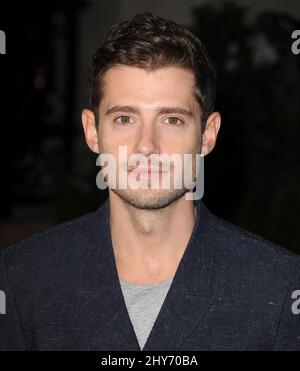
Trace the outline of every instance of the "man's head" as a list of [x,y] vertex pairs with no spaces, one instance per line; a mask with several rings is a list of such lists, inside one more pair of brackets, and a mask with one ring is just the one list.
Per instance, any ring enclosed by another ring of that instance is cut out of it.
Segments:
[[106,72],[114,66],[119,65],[134,66],[142,69],[146,71],[154,71],[161,68],[173,66],[178,66],[192,72],[195,78],[195,96],[201,108],[201,119],[203,127],[208,117],[213,111],[215,102],[216,88],[216,72],[214,64],[210,58],[203,43],[184,26],[169,20],[166,20],[148,13],[143,13],[113,26],[105,38],[102,44],[96,51],[91,60],[89,72],[89,105],[91,110],[99,117],[98,113],[99,105],[104,92],[104,83],[103,78]]
[[[152,15],[146,12],[113,26],[91,60],[89,75],[89,109],[84,110],[82,116],[84,129],[88,145],[94,152],[113,154],[117,160],[119,145],[127,145],[128,155],[141,154],[148,157],[152,154],[178,154],[182,156],[188,153],[194,156],[198,153],[208,154],[214,146],[220,125],[220,115],[214,111],[216,83],[215,68],[203,44],[185,27]],[[188,189],[153,190],[113,190],[121,197],[136,207],[147,208],[160,208],[168,205],[186,193]]]

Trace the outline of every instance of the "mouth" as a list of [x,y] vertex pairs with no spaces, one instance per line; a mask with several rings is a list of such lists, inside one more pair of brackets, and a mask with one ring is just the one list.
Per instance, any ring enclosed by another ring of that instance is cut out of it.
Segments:
[[166,170],[162,170],[158,168],[143,168],[137,167],[130,172],[136,176],[139,176],[140,179],[150,179],[154,177],[158,177],[168,172]]

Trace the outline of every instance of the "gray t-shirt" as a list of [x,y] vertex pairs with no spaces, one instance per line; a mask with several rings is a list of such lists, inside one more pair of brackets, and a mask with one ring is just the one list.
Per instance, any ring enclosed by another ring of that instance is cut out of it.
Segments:
[[120,279],[120,283],[126,306],[141,349],[143,348],[154,324],[171,284],[173,277],[161,282],[157,284],[147,285],[142,285],[130,284]]

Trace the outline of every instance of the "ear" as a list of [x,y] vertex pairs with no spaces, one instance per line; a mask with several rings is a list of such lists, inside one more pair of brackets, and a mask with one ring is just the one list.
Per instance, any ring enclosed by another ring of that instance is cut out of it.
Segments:
[[90,110],[85,108],[82,112],[82,123],[86,141],[88,146],[93,152],[98,153],[99,153],[98,140],[98,132],[96,126],[94,113]]
[[213,149],[216,143],[218,132],[220,128],[221,122],[221,117],[219,113],[220,112],[213,112],[208,118],[206,124],[202,139],[202,146],[201,153],[205,155],[209,154]]

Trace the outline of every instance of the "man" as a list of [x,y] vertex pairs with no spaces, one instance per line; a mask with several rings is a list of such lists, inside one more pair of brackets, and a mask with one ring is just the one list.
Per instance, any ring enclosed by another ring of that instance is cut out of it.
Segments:
[[[183,185],[175,162],[167,168],[165,162],[153,164],[152,155],[179,155],[179,159],[190,153],[194,161],[198,154],[207,155],[215,145],[221,121],[219,113],[214,111],[215,85],[215,69],[202,43],[184,27],[145,12],[114,26],[92,58],[90,69],[90,107],[82,112],[83,128],[88,146],[96,153],[111,155],[128,176],[134,175],[139,187],[121,187],[121,174],[117,174],[115,187],[109,176],[104,177],[109,187],[109,199],[94,212],[49,229],[6,249],[1,255],[1,288],[6,295],[6,314],[0,317],[0,349],[39,350],[265,350],[300,350],[300,317],[297,313],[297,293],[300,288],[300,262],[298,257],[262,238],[229,223],[212,214],[202,202],[186,195],[191,194],[193,183]],[[130,163],[119,157],[120,146],[125,146],[128,155],[140,155],[141,162]],[[172,186],[164,188],[161,182],[166,175],[170,175]],[[197,178],[197,166],[191,165],[193,180]],[[160,187],[150,187],[156,178]],[[175,182],[181,183],[183,187],[174,187]]]

